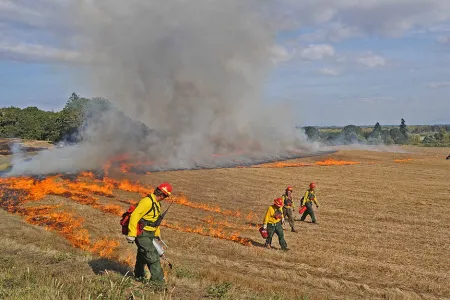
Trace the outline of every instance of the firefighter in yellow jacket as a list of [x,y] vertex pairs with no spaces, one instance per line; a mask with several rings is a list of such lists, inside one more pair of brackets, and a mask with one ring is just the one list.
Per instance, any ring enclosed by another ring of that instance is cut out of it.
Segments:
[[307,216],[310,215],[311,217],[312,223],[317,223],[316,220],[313,208],[312,207],[312,203],[314,202],[316,206],[316,208],[319,208],[319,206],[315,192],[315,189],[316,185],[313,181],[311,184],[310,182],[309,188],[305,193],[304,197],[302,199],[301,206],[306,206],[306,210],[301,217],[300,221],[304,221]]
[[[126,238],[129,243],[135,242],[137,246],[137,253],[134,274],[137,279],[145,279],[145,265],[147,265],[151,274],[150,280],[164,283],[164,275],[160,261],[160,257],[153,243],[154,238],[160,238],[160,229],[158,219],[161,215],[161,207],[160,202],[171,195],[172,191],[172,186],[168,183],[163,183],[157,187],[153,193],[142,199],[140,201],[135,209],[131,214],[128,229],[130,229]],[[142,229],[142,233],[138,235],[138,226]]]
[[290,250],[287,248],[287,244],[284,238],[284,234],[282,224],[284,224],[284,220],[282,208],[283,206],[283,198],[276,198],[273,205],[269,206],[269,207],[264,218],[263,224],[263,228],[268,230],[268,236],[265,243],[265,247],[271,249],[272,238],[275,233],[278,235],[279,243],[282,250]]
[[286,192],[282,195],[283,203],[283,214],[284,218],[288,220],[292,232],[297,232],[294,227],[294,218],[293,213],[295,208],[293,199],[292,198],[292,187],[288,186],[285,191]]

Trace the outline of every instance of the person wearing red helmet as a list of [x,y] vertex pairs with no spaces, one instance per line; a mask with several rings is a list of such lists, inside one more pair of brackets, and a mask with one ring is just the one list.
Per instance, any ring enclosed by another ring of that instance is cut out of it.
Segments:
[[282,224],[284,223],[283,210],[282,212],[283,202],[283,198],[276,198],[273,205],[269,206],[269,207],[264,218],[263,224],[263,228],[268,230],[268,236],[265,243],[265,247],[271,249],[272,238],[275,233],[277,234],[282,251],[283,250],[290,250],[287,248],[287,244],[284,238],[284,234]]
[[[134,272],[134,276],[138,279],[145,279],[145,265],[149,268],[151,275],[150,280],[157,282],[164,283],[164,274],[162,269],[158,252],[153,243],[153,239],[160,239],[160,227],[159,227],[161,215],[161,206],[160,202],[170,196],[172,192],[172,186],[168,183],[161,183],[151,194],[146,197],[142,198],[133,212],[130,217],[128,228],[128,234],[126,238],[129,243],[136,243],[137,247],[137,251],[136,262]],[[141,234],[137,234],[138,230],[138,226],[143,229]]]
[[295,210],[294,203],[292,198],[292,194],[293,190],[292,187],[288,186],[285,191],[281,198],[283,199],[283,214],[284,218],[288,220],[292,232],[297,232],[294,227],[295,224],[293,214],[294,208]]
[[316,206],[316,208],[319,208],[319,206],[315,192],[315,189],[316,185],[314,182],[310,183],[309,188],[305,193],[304,197],[303,197],[301,202],[301,206],[306,206],[306,210],[301,217],[300,221],[304,221],[307,216],[310,215],[311,217],[312,223],[317,223],[316,220],[313,208],[312,207],[312,203],[314,202]]

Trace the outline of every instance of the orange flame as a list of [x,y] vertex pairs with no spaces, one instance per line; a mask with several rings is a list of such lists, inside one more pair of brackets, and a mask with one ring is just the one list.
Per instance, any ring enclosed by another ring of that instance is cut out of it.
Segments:
[[70,213],[63,211],[57,211],[55,210],[61,206],[54,206],[47,205],[43,206],[39,206],[23,208],[20,208],[15,212],[26,217],[24,218],[28,223],[45,227],[46,230],[54,231],[59,233],[65,238],[75,247],[92,252],[104,257],[110,257],[114,249],[118,246],[118,242],[109,240],[101,240],[91,245],[89,233],[82,225],[84,221],[81,217],[76,218]]
[[101,240],[96,242],[90,247],[90,251],[98,254],[103,257],[111,257],[115,248],[119,247],[119,242],[111,240]]
[[168,199],[168,201],[178,204],[197,209],[201,209],[201,210],[213,212],[221,214],[228,216],[241,217],[242,215],[241,211],[224,210],[217,206],[213,207],[203,203],[194,203],[188,200],[186,196],[182,194],[178,195],[180,196],[173,196]]
[[[299,162],[300,163],[280,162],[275,162],[271,163],[267,163],[258,165],[254,165],[250,167],[253,168],[279,168],[300,167],[304,167],[313,166],[314,164],[307,163],[303,163]],[[315,165],[322,166],[347,165],[351,165],[360,164],[359,162],[351,161],[336,160],[331,158],[323,161],[321,161],[315,162]],[[244,166],[238,166],[238,168],[247,168]]]
[[336,160],[331,158],[323,161],[320,161],[316,162],[316,165],[325,166],[344,165],[353,165],[360,164],[360,162],[350,161]]
[[297,163],[279,162],[272,162],[274,163],[269,163],[258,165],[251,166],[254,168],[278,168],[297,167],[312,166],[311,164],[305,163]]
[[[73,180],[66,179],[59,175],[49,176],[43,180],[39,180],[29,177],[7,178],[0,178],[0,195],[2,199],[0,206],[9,212],[16,213],[24,216],[26,221],[32,224],[43,226],[48,230],[56,231],[68,240],[73,246],[107,257],[112,257],[119,243],[112,240],[102,240],[91,243],[88,230],[83,227],[83,219],[66,212],[55,211],[59,206],[41,206],[25,208],[21,206],[30,201],[40,201],[48,195],[56,195],[65,197],[84,205],[88,205],[94,208],[113,215],[120,216],[124,210],[120,205],[99,203],[99,196],[110,198],[115,198],[114,189],[146,195],[152,193],[154,189],[137,182],[132,182],[128,180],[118,180],[108,177],[108,173],[113,165],[113,160],[104,165],[104,179],[97,179],[93,172],[82,172]],[[210,228],[197,227],[197,228],[184,227],[174,224],[163,223],[162,226],[185,232],[189,232],[226,240],[234,241],[244,245],[250,245],[250,240],[239,236],[238,231],[227,235],[222,227],[244,230],[254,230],[251,226],[236,225],[227,221],[217,222],[208,219],[204,221],[210,224]],[[249,221],[255,218],[255,214],[251,211],[246,215],[238,211],[222,209],[218,206],[213,206],[203,203],[190,202],[184,194],[171,196],[168,200],[181,205],[228,216],[243,218]],[[118,201],[129,204],[135,204],[137,201],[117,199]]]
[[204,236],[208,236],[221,239],[233,241],[241,244],[247,246],[252,246],[251,241],[247,238],[240,237],[238,232],[235,232],[230,235],[228,235],[224,232],[222,228],[217,228],[209,227],[211,228],[206,228],[199,226],[194,228],[187,226],[181,226],[176,223],[172,224],[168,224],[163,220],[162,225],[168,228],[183,232],[194,233]]
[[413,159],[411,158],[408,158],[404,159],[395,159],[394,162],[399,163],[401,163],[413,161]]

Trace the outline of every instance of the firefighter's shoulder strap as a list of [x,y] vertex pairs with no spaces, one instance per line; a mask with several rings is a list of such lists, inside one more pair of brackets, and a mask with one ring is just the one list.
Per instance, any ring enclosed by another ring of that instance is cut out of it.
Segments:
[[[170,203],[169,207],[161,214],[160,211],[160,209],[152,199],[152,209],[154,209],[154,218],[155,216],[156,209],[158,212],[158,216],[156,220],[152,222],[142,219],[142,221],[146,226],[157,227],[161,224],[162,221],[169,209],[173,203],[174,202]],[[152,210],[148,211],[151,212]]]
[[159,216],[160,212],[160,209],[156,202],[153,198],[152,195],[148,195],[148,199],[149,198],[151,202],[151,206],[150,210],[147,213],[143,215],[143,217],[148,214],[152,212],[153,212],[153,218],[157,217],[156,216],[157,211]]

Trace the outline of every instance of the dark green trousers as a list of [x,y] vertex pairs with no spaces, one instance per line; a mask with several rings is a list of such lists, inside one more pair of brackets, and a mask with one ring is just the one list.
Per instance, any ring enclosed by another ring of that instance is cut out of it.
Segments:
[[278,237],[280,246],[283,250],[287,249],[287,244],[284,238],[284,233],[283,228],[281,222],[279,222],[275,224],[267,224],[268,235],[265,245],[271,245],[273,236],[276,233]]
[[293,228],[294,230],[294,224],[293,209],[289,207],[290,208],[284,207],[283,208],[283,212],[285,219],[287,219],[292,230]]
[[301,221],[304,221],[307,216],[310,215],[313,223],[316,223],[316,220],[314,211],[312,207],[312,202],[307,202],[305,205],[307,209],[306,210],[301,217]]
[[164,274],[161,266],[159,254],[153,244],[154,232],[145,231],[137,237],[135,241],[138,248],[137,251],[136,262],[134,272],[136,278],[145,278],[145,272],[144,270],[146,264],[150,271],[151,276],[150,280],[155,281],[164,281]]

